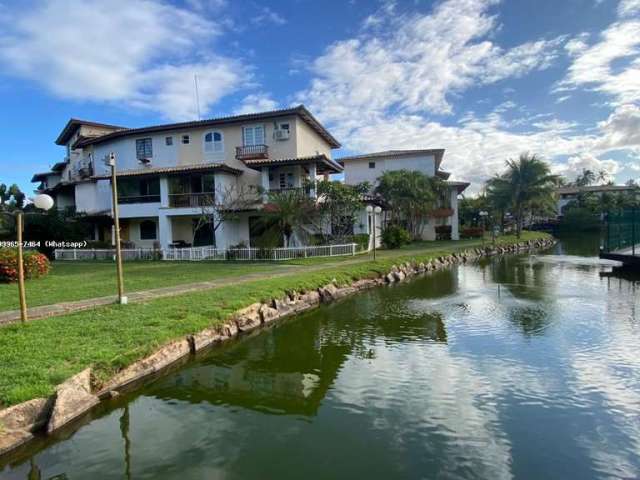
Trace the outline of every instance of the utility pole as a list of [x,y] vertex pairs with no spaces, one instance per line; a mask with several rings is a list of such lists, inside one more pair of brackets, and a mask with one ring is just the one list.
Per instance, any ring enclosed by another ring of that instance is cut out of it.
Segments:
[[123,304],[127,304],[127,298],[124,294],[123,274],[121,250],[119,216],[117,188],[116,163],[116,158],[113,152],[109,154],[107,163],[110,167],[111,171],[112,198],[114,227],[115,241],[116,257],[117,277],[118,297],[118,303]]

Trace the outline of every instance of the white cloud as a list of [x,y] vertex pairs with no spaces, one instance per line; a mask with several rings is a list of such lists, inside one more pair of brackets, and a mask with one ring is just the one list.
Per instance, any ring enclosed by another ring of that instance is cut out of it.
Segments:
[[[120,105],[150,109],[171,120],[195,119],[194,74],[199,74],[201,112],[206,114],[220,97],[243,86],[251,77],[250,70],[237,60],[211,53],[210,43],[221,33],[221,25],[205,19],[203,15],[154,0],[127,1],[115,0],[106,3],[95,0],[47,0],[30,10],[16,12],[4,17],[0,26],[0,59],[7,72],[39,83],[60,98],[112,102]],[[214,5],[210,2],[197,2],[203,8]]]
[[254,25],[264,25],[266,24],[283,25],[287,23],[286,19],[282,16],[268,7],[262,7],[259,11],[252,16],[250,20]]
[[622,17],[631,15],[640,12],[640,0],[622,0],[618,7],[618,14]]
[[267,94],[263,93],[258,93],[256,94],[249,94],[242,100],[240,106],[233,111],[234,115],[259,112],[274,110],[278,108],[280,105]]
[[362,31],[357,37],[333,43],[312,65],[311,70],[315,77],[310,88],[300,95],[326,121],[337,121],[355,124],[370,115],[375,116],[388,109],[409,113],[423,112],[448,113],[452,111],[450,96],[479,85],[494,83],[505,78],[518,77],[535,70],[547,68],[557,54],[560,38],[528,42],[510,49],[503,49],[487,38],[497,27],[495,17],[487,12],[496,1],[492,0],[451,0],[438,4],[432,13],[427,15],[404,14],[390,15],[378,18],[375,29]]
[[605,121],[599,123],[598,126],[602,135],[597,144],[597,148],[602,150],[613,149],[633,149],[640,150],[640,107],[636,105],[628,104],[617,107]]
[[611,159],[601,160],[589,153],[584,153],[570,157],[564,164],[558,164],[554,166],[554,172],[573,180],[586,169],[596,173],[603,171],[607,173],[609,178],[614,178],[620,169],[620,163]]
[[611,97],[614,104],[619,104],[640,101],[640,59],[638,55],[640,51],[640,20],[632,15],[640,11],[640,0],[624,0],[619,4],[618,13],[622,18],[618,21],[613,23],[601,33],[597,41],[590,46],[585,42],[586,38],[584,34],[567,42],[565,47],[574,58],[568,70],[567,76],[559,83],[555,91],[559,92],[580,87],[591,88],[596,91],[601,92]]
[[589,37],[589,33],[584,32],[579,35],[567,41],[564,46],[565,50],[572,56],[575,56],[585,51],[588,47],[586,41]]

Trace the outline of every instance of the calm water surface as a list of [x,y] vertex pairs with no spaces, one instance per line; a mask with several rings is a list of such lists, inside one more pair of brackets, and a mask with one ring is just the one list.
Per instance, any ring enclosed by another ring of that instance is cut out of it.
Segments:
[[640,282],[608,276],[612,265],[594,258],[598,242],[569,240],[544,254],[497,259],[480,264],[460,266],[399,286],[378,289],[309,313],[209,354],[155,381],[136,394],[115,400],[74,433],[30,449],[0,471],[0,478],[178,478],[185,479],[346,478],[576,479],[640,478]]

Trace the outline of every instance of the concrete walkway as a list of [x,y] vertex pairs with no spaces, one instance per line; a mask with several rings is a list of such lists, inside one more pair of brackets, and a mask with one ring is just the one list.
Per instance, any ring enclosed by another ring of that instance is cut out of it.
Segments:
[[[258,280],[282,277],[301,271],[305,272],[323,270],[328,268],[371,260],[369,256],[358,256],[353,259],[336,262],[330,262],[313,265],[290,265],[285,271],[273,272],[263,272],[200,282],[126,293],[129,303],[137,303],[165,297],[170,297],[203,290],[212,289],[234,284],[240,284]],[[117,303],[117,295],[107,296],[40,306],[28,308],[28,321],[86,310],[101,306]],[[0,312],[0,325],[20,322],[20,310],[10,310]]]

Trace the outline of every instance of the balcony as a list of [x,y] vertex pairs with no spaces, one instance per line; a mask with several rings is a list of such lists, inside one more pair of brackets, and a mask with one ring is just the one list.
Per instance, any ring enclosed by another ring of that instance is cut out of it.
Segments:
[[118,204],[128,204],[149,203],[160,203],[160,195],[137,195],[135,196],[118,196]]
[[268,145],[248,145],[246,146],[240,146],[236,147],[236,157],[238,160],[261,159],[267,159],[269,155],[268,154]]
[[169,194],[169,208],[197,208],[211,206],[213,205],[215,194],[214,192],[203,192],[199,193],[185,193]]

